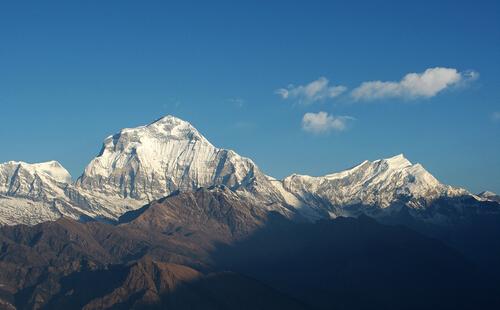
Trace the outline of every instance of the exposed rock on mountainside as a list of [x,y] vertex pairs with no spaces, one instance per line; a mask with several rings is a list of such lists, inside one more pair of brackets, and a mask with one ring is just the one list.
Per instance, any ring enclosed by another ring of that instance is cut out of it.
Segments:
[[[214,241],[221,242],[229,242],[246,237],[259,228],[265,225],[269,213],[260,206],[244,200],[238,194],[223,186],[208,188],[201,188],[193,192],[182,192],[157,201],[137,211],[126,214],[120,219],[127,223],[122,225],[140,230],[155,231],[169,235],[181,235],[199,239],[200,243],[209,244]],[[283,213],[290,212],[285,209]]]
[[5,226],[0,228],[0,282],[2,290],[0,300],[20,308],[51,308],[84,307],[94,309],[122,306],[127,308],[132,307],[175,305],[174,309],[185,309],[185,304],[197,309],[218,309],[222,307],[250,309],[272,309],[276,307],[304,309],[299,303],[255,281],[230,273],[211,274],[206,276],[192,269],[209,270],[213,264],[211,253],[222,244],[228,244],[252,233],[267,222],[267,213],[252,205],[244,205],[235,193],[223,186],[210,189],[200,189],[194,192],[174,194],[122,218],[123,223],[116,225],[94,222],[83,223],[68,219],[61,219],[32,226]]
[[32,226],[21,225],[0,227],[0,282],[7,291],[22,294],[18,290],[34,286],[32,291],[23,291],[33,297],[23,299],[32,306],[47,298],[46,294],[52,294],[54,280],[59,281],[60,276],[84,270],[91,271],[104,268],[110,264],[124,264],[139,258],[147,254],[156,260],[186,265],[203,270],[212,264],[210,254],[219,244],[227,244],[251,234],[267,222],[268,214],[256,206],[244,204],[235,193],[224,187],[209,189],[200,189],[194,192],[174,194],[122,218],[123,223],[116,225],[94,222],[83,223],[65,218]]
[[[362,309],[367,305],[376,305],[385,308],[416,304],[457,306],[458,302],[474,300],[483,288],[475,274],[475,269],[458,253],[439,242],[402,227],[388,227],[366,218],[300,223],[289,220],[277,213],[263,213],[254,206],[242,205],[233,192],[226,188],[212,188],[176,194],[122,217],[122,224],[114,225],[97,222],[82,223],[67,218],[32,226],[5,226],[0,228],[0,300],[19,309],[64,308],[106,309],[112,308],[227,309],[300,309],[307,308],[287,295],[324,308],[331,307],[331,295],[341,308]],[[397,299],[383,297],[388,290],[405,297]],[[467,298],[456,300],[456,293]],[[354,292],[363,292],[354,299]],[[441,273],[435,273],[436,265]]]

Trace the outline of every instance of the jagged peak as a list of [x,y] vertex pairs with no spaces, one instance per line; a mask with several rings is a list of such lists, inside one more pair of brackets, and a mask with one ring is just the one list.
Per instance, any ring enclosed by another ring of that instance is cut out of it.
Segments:
[[490,191],[484,191],[478,194],[477,195],[477,196],[484,197],[492,197],[499,196],[495,193]]
[[109,136],[105,139],[103,151],[107,147],[113,147],[117,144],[122,143],[137,143],[141,144],[150,139],[162,141],[172,140],[189,141],[202,141],[206,143],[210,143],[204,136],[200,134],[198,130],[188,122],[171,115],[167,115],[146,125],[129,128],[123,128],[118,133]]
[[387,163],[390,167],[395,169],[407,167],[412,165],[412,164],[402,153],[397,155],[387,158],[376,161],[374,162],[382,162]]
[[161,124],[173,124],[177,125],[180,124],[187,125],[191,125],[190,123],[186,121],[175,116],[169,114],[159,118],[152,122],[147,125],[148,126],[156,124],[156,125]]
[[[367,165],[370,165],[383,163],[387,164],[390,169],[401,169],[414,166],[418,169],[424,169],[420,164],[412,164],[402,153],[385,159],[380,159],[373,161],[366,160],[350,168],[336,172],[321,176],[319,178],[333,179],[337,179],[345,177],[359,169]],[[303,175],[294,173],[286,178],[298,177],[303,178],[315,178],[317,177],[307,175]]]
[[177,117],[171,115],[167,115],[154,121],[143,127],[146,128],[153,128],[160,129],[164,131],[172,133],[178,131],[176,132],[187,131],[194,132],[199,135],[200,135],[197,129],[190,123]]
[[326,178],[331,180],[332,179],[336,179],[341,178],[348,175],[353,172],[371,162],[367,161],[369,160],[364,160],[364,161],[350,168],[343,170],[339,172],[329,174],[324,176]]
[[58,182],[65,183],[72,183],[72,178],[70,174],[58,161],[53,160],[51,161],[36,163],[29,163],[22,161],[9,161],[5,163],[0,163],[0,168],[4,167],[12,169],[16,169],[21,167],[32,173],[42,173],[50,177]]

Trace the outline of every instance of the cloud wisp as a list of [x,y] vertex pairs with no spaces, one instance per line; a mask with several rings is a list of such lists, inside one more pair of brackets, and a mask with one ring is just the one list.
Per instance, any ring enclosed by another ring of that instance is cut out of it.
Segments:
[[351,91],[350,95],[354,100],[358,101],[362,100],[367,101],[379,99],[394,98],[411,99],[426,98],[430,98],[435,96],[446,89],[456,86],[464,85],[478,78],[480,74],[475,71],[468,71],[460,72],[456,69],[452,68],[434,67],[436,68],[430,68],[421,73],[411,73],[407,74],[399,81],[372,81],[364,82],[359,86]]
[[494,111],[496,112],[493,112],[491,116],[493,121],[500,121],[500,112],[498,111]]
[[285,100],[289,99],[294,100],[302,104],[311,104],[315,102],[321,101],[339,96],[347,90],[346,86],[338,85],[330,85],[329,81],[326,77],[321,77],[305,85],[290,85],[286,88],[281,88],[276,90],[275,93]]
[[354,118],[349,116],[335,116],[327,113],[327,112],[322,111],[317,113],[312,113],[310,112],[303,115],[302,122],[302,129],[307,132],[318,134],[327,133],[333,131],[343,131],[347,128],[348,122],[354,120]]

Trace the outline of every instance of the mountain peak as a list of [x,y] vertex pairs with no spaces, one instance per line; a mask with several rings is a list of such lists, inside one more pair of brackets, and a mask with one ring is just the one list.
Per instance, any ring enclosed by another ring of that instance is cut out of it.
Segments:
[[481,199],[492,201],[496,201],[496,202],[500,203],[500,195],[497,195],[496,193],[489,191],[484,191],[480,193],[477,196]]
[[72,178],[70,174],[58,161],[53,160],[47,162],[32,164],[33,168],[34,166],[37,171],[45,172],[44,173],[50,176],[57,181],[63,183],[68,183],[68,184],[72,182]]
[[147,125],[123,129],[118,133],[107,138],[99,155],[88,165],[76,184],[77,187],[98,192],[106,196],[118,196],[124,198],[131,198],[142,204],[168,195],[177,190],[189,190],[216,185],[225,185],[231,188],[248,185],[260,171],[251,160],[242,157],[232,151],[215,147],[189,123],[171,115],[167,115]]
[[45,162],[37,163],[29,163],[21,161],[11,161],[4,163],[0,163],[0,170],[5,170],[6,173],[13,175],[17,169],[21,167],[27,171],[32,174],[37,173],[41,173],[48,176],[58,182],[63,183],[71,183],[72,179],[70,173],[58,162],[54,160]]
[[489,191],[484,191],[480,193],[479,192],[478,196],[482,196],[486,197],[491,196],[497,196],[497,194],[493,192]]
[[149,125],[156,124],[179,124],[183,123],[185,124],[189,124],[189,122],[172,115],[166,115],[162,117],[157,119],[149,124]]
[[[165,116],[160,118],[152,122],[146,126],[144,126],[146,128],[162,128],[167,131],[171,131],[175,129],[180,130],[188,130],[198,132],[195,127],[190,124],[189,122],[179,118],[172,115],[167,115]],[[142,126],[138,128],[142,128]]]
[[209,141],[204,137],[188,122],[171,115],[167,115],[146,125],[130,128],[126,128],[122,129],[117,133],[108,137],[104,140],[103,147],[98,157],[110,152],[114,153],[118,152],[135,153],[139,150],[147,151],[148,148],[155,147],[162,145],[176,143],[183,141],[187,143],[190,141],[201,141],[206,144],[211,145]]
[[381,161],[385,162],[392,168],[403,168],[409,166],[413,165],[412,164],[403,154],[399,154],[389,158],[383,159]]
[[163,140],[161,141],[170,140],[202,140],[205,142],[209,143],[207,139],[202,136],[195,127],[188,122],[172,115],[167,115],[148,124],[148,125],[131,128],[127,128],[123,129],[118,133],[107,138],[106,141],[112,141],[125,136],[131,137],[133,141],[140,142],[145,142],[141,140]]

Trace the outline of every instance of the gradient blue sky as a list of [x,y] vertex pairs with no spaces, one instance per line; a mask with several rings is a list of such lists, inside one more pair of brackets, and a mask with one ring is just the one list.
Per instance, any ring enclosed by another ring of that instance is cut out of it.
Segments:
[[[34,162],[57,159],[77,178],[88,161],[98,153],[103,139],[121,128],[145,124],[166,114],[172,114],[189,121],[217,146],[229,148],[251,158],[268,174],[281,178],[293,172],[318,175],[347,168],[365,159],[375,159],[403,153],[413,162],[419,162],[443,182],[464,187],[473,191],[490,190],[500,192],[500,14],[499,1],[352,1],[345,1],[185,1],[72,1],[1,1],[0,10],[0,161],[19,160]],[[434,67],[454,68],[461,72],[473,70],[481,75],[476,81],[448,88],[429,98],[399,96],[368,101],[355,101],[349,93],[364,81],[398,81],[407,74]],[[324,76],[334,85],[342,85],[350,89],[340,96],[305,104],[291,98],[285,100],[274,92],[290,84],[305,85]],[[301,122],[305,113],[321,112],[336,116],[349,116],[346,129],[313,134],[302,129]]]

